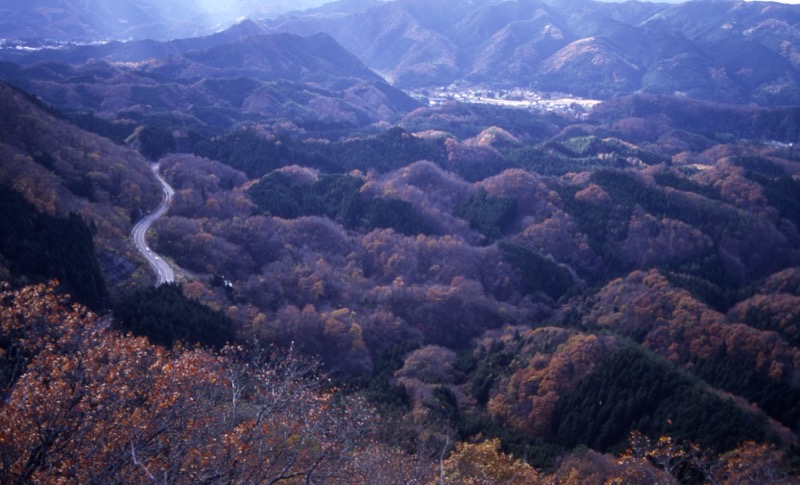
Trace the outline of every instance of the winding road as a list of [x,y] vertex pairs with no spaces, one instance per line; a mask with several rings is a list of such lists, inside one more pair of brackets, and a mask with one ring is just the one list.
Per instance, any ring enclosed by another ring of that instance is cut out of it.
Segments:
[[175,276],[172,267],[159,255],[151,250],[146,241],[146,236],[147,232],[154,222],[163,215],[167,211],[175,191],[172,188],[162,177],[159,172],[159,164],[153,164],[151,168],[154,174],[163,187],[163,200],[156,210],[150,213],[140,220],[134,227],[131,234],[135,246],[148,262],[156,274],[156,279],[155,286],[174,282]]

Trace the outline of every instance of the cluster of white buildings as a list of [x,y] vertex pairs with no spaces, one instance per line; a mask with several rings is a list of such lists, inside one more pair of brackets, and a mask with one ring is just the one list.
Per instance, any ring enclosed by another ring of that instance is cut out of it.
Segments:
[[454,83],[448,86],[417,89],[408,93],[413,97],[427,103],[431,106],[438,106],[450,101],[456,101],[465,103],[484,104],[513,108],[568,112],[587,112],[601,101],[586,99],[560,93],[544,94],[518,87],[507,89],[494,88],[478,85],[470,85],[459,83]]

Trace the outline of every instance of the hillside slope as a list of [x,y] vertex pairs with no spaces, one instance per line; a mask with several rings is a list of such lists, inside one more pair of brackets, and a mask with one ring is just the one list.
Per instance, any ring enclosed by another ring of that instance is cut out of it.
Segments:
[[[16,193],[44,217],[66,217],[73,213],[79,215],[92,230],[95,255],[104,278],[113,296],[131,285],[145,283],[149,276],[128,238],[132,217],[141,212],[154,208],[160,199],[160,189],[152,175],[146,160],[138,154],[98,136],[81,130],[33,100],[29,96],[0,81],[0,152],[3,161],[0,165],[0,183],[11,193]],[[32,275],[40,278],[62,276],[52,273],[46,267]],[[74,272],[91,271],[91,267],[75,267]],[[50,242],[58,245],[67,243],[56,239]],[[12,210],[10,205],[2,210]],[[31,214],[29,218],[41,217]],[[11,260],[12,271],[15,266]]]

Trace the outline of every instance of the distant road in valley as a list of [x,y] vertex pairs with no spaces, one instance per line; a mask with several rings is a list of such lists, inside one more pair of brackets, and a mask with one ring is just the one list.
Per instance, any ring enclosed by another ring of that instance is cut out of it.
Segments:
[[164,259],[164,258],[151,250],[146,241],[146,236],[147,232],[154,222],[166,212],[171,202],[174,192],[171,186],[160,176],[158,164],[153,164],[152,167],[153,172],[161,184],[163,189],[163,199],[160,205],[153,211],[140,220],[134,227],[131,234],[134,243],[138,250],[145,258],[153,269],[156,274],[156,279],[155,286],[159,286],[166,283],[173,283],[175,278],[173,269]]

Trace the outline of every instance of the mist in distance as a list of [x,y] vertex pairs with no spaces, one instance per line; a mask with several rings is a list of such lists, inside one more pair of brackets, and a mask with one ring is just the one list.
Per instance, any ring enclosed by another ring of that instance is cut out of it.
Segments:
[[13,40],[29,40],[74,41],[78,42],[111,40],[150,39],[164,40],[207,35],[222,30],[246,18],[269,18],[291,11],[312,8],[329,2],[325,0],[272,0],[267,2],[255,0],[173,0],[169,2],[161,2],[154,0],[52,0],[45,7],[39,2],[32,2],[25,0],[9,0],[0,4],[0,39]]

